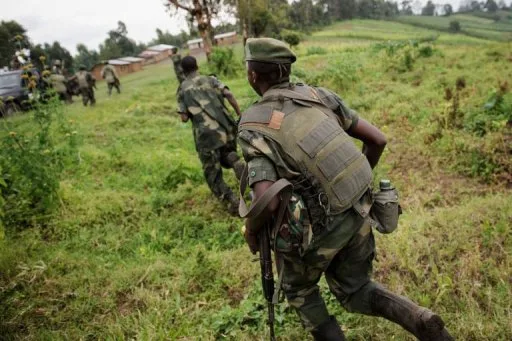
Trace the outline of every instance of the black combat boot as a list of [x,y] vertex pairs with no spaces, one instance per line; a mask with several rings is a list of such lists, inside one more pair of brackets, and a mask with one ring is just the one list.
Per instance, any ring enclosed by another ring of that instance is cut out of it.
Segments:
[[328,320],[320,325],[318,327],[311,331],[311,333],[316,341],[346,341],[342,330],[334,316],[330,316]]
[[371,307],[373,315],[380,316],[384,318],[400,325],[405,329],[414,335],[421,341],[453,341],[453,338],[444,327],[444,321],[437,315],[428,309],[417,305],[405,297],[397,295],[381,287],[377,287],[372,293],[371,302]]

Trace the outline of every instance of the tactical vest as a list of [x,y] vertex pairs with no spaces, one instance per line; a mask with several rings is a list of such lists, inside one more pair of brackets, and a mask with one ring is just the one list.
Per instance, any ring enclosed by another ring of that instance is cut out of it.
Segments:
[[372,170],[367,159],[357,147],[349,136],[341,127],[335,114],[319,98],[314,88],[296,85],[285,89],[278,88],[267,91],[261,100],[242,115],[239,129],[259,132],[275,141],[295,162],[300,167],[300,171],[316,189],[317,199],[327,213],[335,214],[343,212],[353,206],[369,188],[372,180]]
[[83,71],[85,72],[78,72],[77,77],[80,89],[81,88],[89,88],[89,84],[87,78],[87,72]]

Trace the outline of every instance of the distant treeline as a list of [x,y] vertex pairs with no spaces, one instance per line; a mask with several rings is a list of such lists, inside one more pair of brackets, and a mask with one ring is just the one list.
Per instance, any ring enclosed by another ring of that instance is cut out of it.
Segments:
[[[410,15],[421,12],[422,15],[451,15],[455,11],[449,3],[437,4],[429,0],[423,8],[416,8],[417,4],[410,0],[403,0],[399,2],[382,0],[301,0],[290,3],[286,0],[227,0],[209,3],[211,13],[233,14],[237,20],[236,24],[221,24],[214,27],[211,35],[230,31],[247,32],[248,36],[278,36],[282,30],[293,30],[307,32],[339,20],[359,18],[368,19],[382,19],[402,15]],[[108,37],[95,49],[89,49],[83,44],[77,44],[77,54],[74,58],[69,51],[56,41],[52,43],[34,44],[30,39],[25,28],[15,21],[0,21],[0,67],[9,66],[16,49],[25,48],[31,50],[31,57],[35,64],[40,67],[39,57],[45,55],[47,65],[58,59],[62,60],[66,69],[72,70],[83,64],[88,68],[103,60],[127,56],[136,56],[150,45],[165,44],[184,47],[187,40],[199,37],[197,29],[193,24],[192,18],[188,18],[189,33],[185,31],[175,34],[156,28],[156,37],[148,43],[137,42],[129,37],[127,26],[120,20],[117,27],[107,32]],[[504,0],[488,0],[481,2],[474,0],[464,0],[458,11],[469,12],[497,20],[501,18],[496,12],[500,10],[510,10]]]

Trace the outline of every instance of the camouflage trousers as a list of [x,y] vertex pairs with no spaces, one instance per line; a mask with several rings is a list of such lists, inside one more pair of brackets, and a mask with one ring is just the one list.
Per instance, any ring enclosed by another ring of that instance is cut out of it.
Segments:
[[94,90],[91,88],[81,88],[80,91],[82,97],[83,105],[86,106],[90,102],[91,105],[95,105],[96,101],[94,95]]
[[[375,252],[375,243],[369,218],[363,218],[352,208],[340,214],[329,217],[328,224],[325,230],[318,236],[314,236],[309,244],[302,251],[300,247],[292,247],[302,244],[296,242],[307,236],[293,236],[293,227],[284,235],[278,235],[276,245],[281,245],[281,249],[276,251],[276,261],[282,289],[290,305],[296,309],[304,327],[308,330],[312,330],[329,319],[329,314],[319,291],[318,282],[324,273],[330,290],[348,311],[366,314],[371,314],[370,299],[371,292],[375,289],[377,283],[371,282],[372,263]],[[286,246],[288,240],[291,245]]]
[[235,196],[232,189],[224,182],[222,168],[233,169],[239,179],[238,173],[243,170],[244,163],[240,159],[236,152],[236,146],[234,141],[219,148],[209,151],[199,150],[198,152],[205,178],[209,187],[215,196],[221,200],[230,201],[236,200],[237,196]]
[[109,97],[112,93],[112,89],[115,87],[117,91],[118,94],[120,94],[120,84],[117,80],[116,82],[108,83],[108,91]]

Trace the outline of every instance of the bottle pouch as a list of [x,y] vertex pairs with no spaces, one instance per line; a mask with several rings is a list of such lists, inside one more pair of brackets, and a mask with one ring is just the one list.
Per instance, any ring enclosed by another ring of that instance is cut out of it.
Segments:
[[370,216],[376,223],[376,228],[380,233],[387,234],[393,232],[397,228],[399,215],[402,214],[402,210],[399,204],[398,191],[395,189],[390,189],[373,193],[374,204],[373,205],[370,212]]

